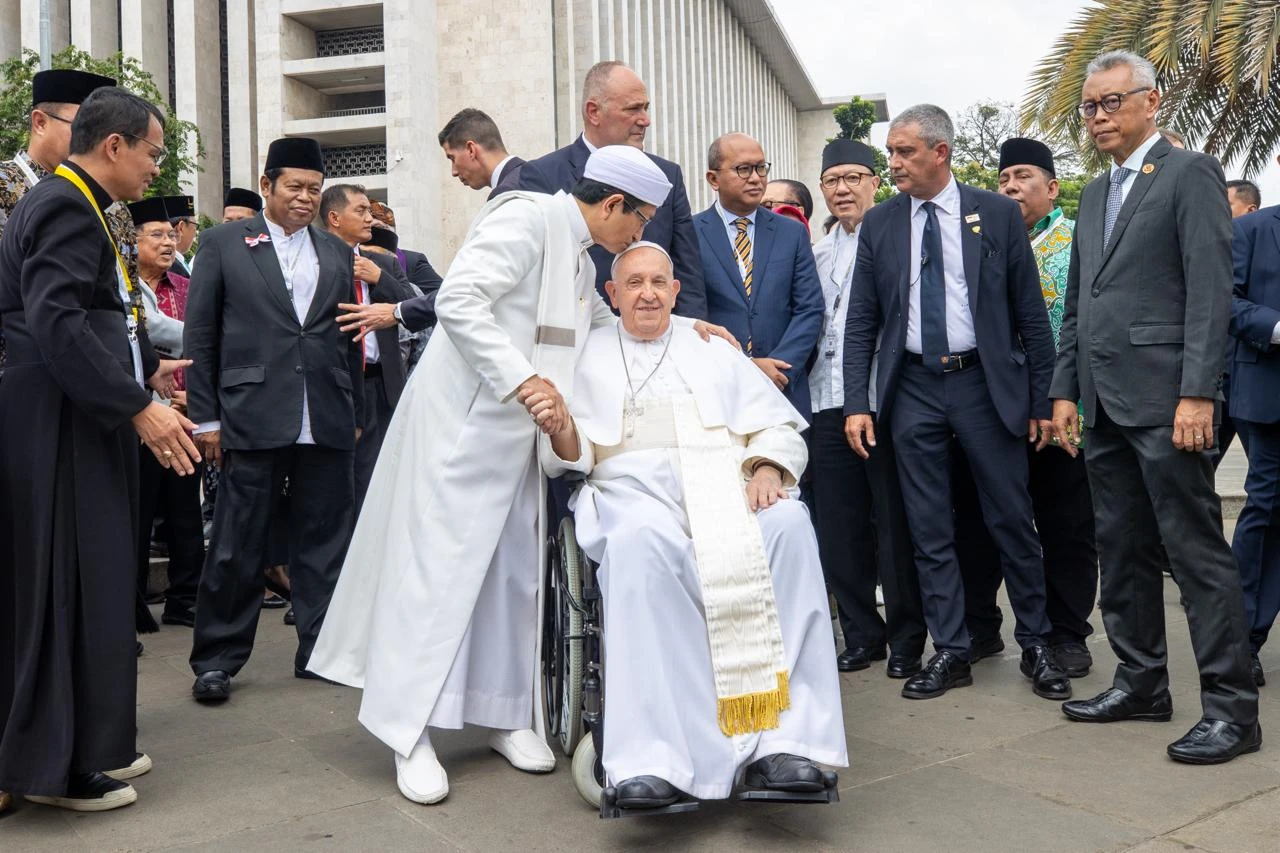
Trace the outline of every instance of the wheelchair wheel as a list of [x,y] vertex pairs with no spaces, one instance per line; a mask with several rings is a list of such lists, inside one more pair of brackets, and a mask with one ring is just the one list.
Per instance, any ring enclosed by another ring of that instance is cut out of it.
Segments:
[[571,766],[571,776],[575,788],[582,798],[591,806],[598,809],[600,805],[603,787],[602,782],[596,775],[596,751],[592,735],[588,732],[584,735],[573,752]]
[[560,564],[564,570],[558,579],[562,585],[556,590],[558,656],[563,662],[563,673],[560,682],[557,736],[564,754],[571,757],[583,736],[582,715],[582,694],[584,674],[583,651],[582,577],[585,559],[578,547],[572,517],[561,520],[557,542]]

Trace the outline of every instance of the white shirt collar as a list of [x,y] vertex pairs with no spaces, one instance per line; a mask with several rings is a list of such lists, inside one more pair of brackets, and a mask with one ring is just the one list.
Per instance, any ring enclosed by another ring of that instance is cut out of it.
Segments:
[[[726,210],[717,199],[715,205],[723,220],[727,226],[734,226],[737,219],[741,218],[741,215]],[[751,213],[744,215],[754,227],[759,208],[755,208]]]
[[594,153],[598,147],[591,143],[583,132],[579,137],[590,153]]
[[932,201],[941,213],[947,214],[956,213],[959,209],[959,194],[957,182],[953,175],[945,187],[931,199],[922,199],[911,197],[912,214],[913,218],[926,201]]
[[507,163],[512,160],[514,155],[507,155],[504,159],[499,162],[492,172],[489,183],[490,189],[496,189],[498,182]]
[[588,248],[595,243],[580,209],[572,195],[559,190],[555,196],[562,199],[569,211],[569,222],[572,234],[576,242],[583,248]]
[[269,234],[273,242],[287,242],[309,231],[309,227],[305,226],[297,230],[291,235],[286,234],[281,226],[273,222],[269,217],[264,210],[263,217],[266,223]]
[[1160,138],[1159,131],[1154,131],[1123,163],[1118,166],[1113,162],[1110,168],[1112,175],[1119,168],[1123,167],[1133,172],[1139,172],[1147,155]]

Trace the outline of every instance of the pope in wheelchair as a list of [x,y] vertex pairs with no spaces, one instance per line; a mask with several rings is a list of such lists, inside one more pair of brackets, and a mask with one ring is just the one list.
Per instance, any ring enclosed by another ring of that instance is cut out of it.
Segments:
[[[835,774],[816,765],[848,765],[829,608],[812,525],[795,487],[807,459],[802,417],[749,358],[721,339],[705,343],[689,328],[669,322],[678,287],[667,252],[655,244],[640,241],[616,257],[607,291],[622,321],[591,331],[578,364],[566,428],[540,439],[540,461],[550,476],[574,472],[587,478],[572,501],[579,546],[599,567],[605,669],[602,762],[607,789],[620,811],[674,808],[679,801],[728,798],[738,783],[748,790],[801,800],[825,791],[824,802],[835,798]],[[552,403],[545,401],[534,417],[552,417]]]

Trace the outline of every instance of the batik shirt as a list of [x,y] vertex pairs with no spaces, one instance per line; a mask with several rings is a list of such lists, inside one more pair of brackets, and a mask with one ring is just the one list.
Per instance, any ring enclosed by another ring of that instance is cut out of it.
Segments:
[[[1064,312],[1073,233],[1075,222],[1065,217],[1061,208],[1054,208],[1051,213],[1042,219],[1030,230],[1029,235],[1040,276],[1041,287],[1048,314],[1056,350],[1058,346]],[[1083,424],[1083,409],[1081,405],[1081,424]]]

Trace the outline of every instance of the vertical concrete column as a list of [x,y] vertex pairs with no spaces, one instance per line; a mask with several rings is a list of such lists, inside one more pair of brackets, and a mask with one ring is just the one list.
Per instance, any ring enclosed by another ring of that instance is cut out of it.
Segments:
[[[193,123],[200,129],[205,155],[200,162],[201,170],[184,173],[181,178],[182,186],[194,196],[197,212],[212,216],[220,215],[223,191],[222,182],[222,129],[221,72],[216,41],[219,25],[218,4],[191,0],[174,0],[174,31],[176,111],[179,118]],[[197,141],[193,132],[188,144],[194,147]]]
[[[0,60],[16,57],[20,54],[22,47],[22,0],[0,0]],[[0,156],[9,157],[13,153],[0,153]]]
[[168,45],[169,37],[168,12],[166,0],[120,0],[120,48],[124,54],[139,61],[144,69],[150,73],[158,90],[167,96],[169,85]]
[[[441,48],[437,32],[439,10],[436,0],[387,0],[383,4],[384,45],[386,88],[386,134],[389,204],[395,211],[402,244],[425,251],[435,261],[443,257],[444,241],[441,234],[450,218],[442,203],[445,182],[451,180],[435,140],[436,132],[447,116],[441,116],[439,87],[434,82],[442,79],[440,58]],[[476,58],[468,70],[472,73],[485,71],[489,57]]]
[[227,67],[228,105],[230,159],[230,175],[233,185],[256,190],[260,173],[258,167],[257,111],[255,5],[251,0],[227,0],[227,34],[228,40]]
[[72,43],[99,59],[108,57],[120,50],[120,41],[117,23],[117,0],[70,0],[70,33]]
[[254,44],[256,54],[255,75],[257,106],[255,113],[257,148],[253,173],[260,176],[269,143],[282,135],[283,124],[285,79],[283,75],[281,48],[282,25],[280,0],[253,0],[254,11],[253,24],[255,33]]
[[[49,0],[52,52],[56,54],[68,46],[71,42],[70,13],[70,0]],[[23,47],[38,52],[40,48],[40,4],[34,0],[25,0],[21,4],[21,42]]]

